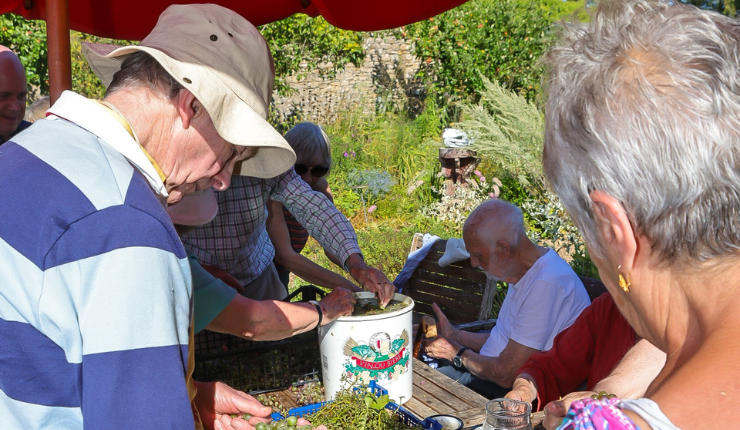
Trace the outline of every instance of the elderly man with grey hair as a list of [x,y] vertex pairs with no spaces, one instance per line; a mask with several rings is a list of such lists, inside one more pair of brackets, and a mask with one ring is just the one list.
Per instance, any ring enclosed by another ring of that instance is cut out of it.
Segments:
[[463,238],[473,266],[481,268],[490,279],[509,283],[508,292],[499,312],[497,323],[490,333],[475,333],[454,329],[435,303],[434,310],[437,315],[439,336],[425,345],[427,355],[445,360],[438,370],[489,398],[502,397],[511,389],[518,370],[534,352],[549,350],[556,335],[571,325],[590,301],[581,281],[568,264],[554,250],[533,244],[525,234],[522,211],[513,204],[500,200],[490,200],[481,204],[470,214],[463,227]]
[[257,418],[248,423],[229,415],[246,412],[266,418],[271,411],[252,398],[220,384],[200,384],[196,390],[190,377],[194,366],[192,350],[192,276],[186,253],[164,208],[186,195],[213,187],[226,190],[233,174],[275,177],[292,166],[296,157],[286,141],[266,121],[273,81],[273,66],[267,43],[254,26],[233,11],[214,5],[169,6],[153,30],[140,44],[130,46],[88,45],[83,49],[93,69],[109,89],[101,103],[66,90],[49,110],[48,116],[0,146],[0,275],[0,420],[3,428],[19,429],[146,428],[188,429],[199,428],[252,428]]

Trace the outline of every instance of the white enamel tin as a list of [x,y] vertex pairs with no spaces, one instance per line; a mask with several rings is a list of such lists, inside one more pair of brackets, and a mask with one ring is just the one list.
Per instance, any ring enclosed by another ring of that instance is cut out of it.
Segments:
[[[331,401],[338,390],[351,385],[354,380],[358,384],[367,385],[371,379],[387,390],[391,400],[401,404],[409,400],[412,396],[413,387],[412,372],[412,311],[414,304],[413,300],[405,295],[395,294],[393,300],[409,304],[404,308],[391,312],[375,315],[341,317],[319,329],[319,339],[323,370],[323,380],[326,399]],[[354,294],[358,299],[374,297],[372,292],[359,292]]]

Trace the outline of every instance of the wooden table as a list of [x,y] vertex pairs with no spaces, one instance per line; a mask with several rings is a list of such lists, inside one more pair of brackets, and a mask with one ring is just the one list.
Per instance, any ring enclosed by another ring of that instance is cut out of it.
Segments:
[[[417,359],[413,359],[413,397],[402,406],[421,420],[435,414],[448,414],[458,417],[464,421],[464,429],[471,429],[477,425],[484,423],[486,415],[485,407],[488,399],[430,367]],[[298,406],[295,400],[295,394],[286,389],[270,393],[288,410]],[[538,425],[542,420],[544,415],[540,412],[532,414],[533,425]]]
[[413,397],[402,406],[418,417],[422,419],[428,416],[439,414],[448,414],[458,417],[464,421],[464,429],[469,429],[485,421],[485,405],[489,400],[472,390],[446,376],[418,360],[414,359],[413,366]]

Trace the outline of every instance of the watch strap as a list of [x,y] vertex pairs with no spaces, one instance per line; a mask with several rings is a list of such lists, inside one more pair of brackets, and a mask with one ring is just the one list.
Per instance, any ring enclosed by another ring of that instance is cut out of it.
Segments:
[[461,368],[462,366],[462,357],[465,352],[466,351],[470,349],[469,347],[462,347],[458,352],[455,357],[453,361],[453,365],[456,367]]
[[316,328],[317,329],[320,327],[323,319],[323,312],[320,305],[317,301],[312,300],[307,303],[314,305],[318,313],[318,322]]

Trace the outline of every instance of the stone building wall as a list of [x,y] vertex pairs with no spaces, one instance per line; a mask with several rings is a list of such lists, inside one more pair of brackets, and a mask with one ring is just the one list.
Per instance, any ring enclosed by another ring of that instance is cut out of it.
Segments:
[[408,109],[413,113],[421,109],[425,93],[420,81],[415,76],[421,62],[413,55],[412,46],[391,36],[380,37],[377,33],[369,33],[363,42],[366,56],[363,64],[359,68],[349,64],[332,79],[322,78],[318,70],[313,70],[299,81],[293,76],[288,78],[288,83],[296,90],[292,95],[286,96],[275,95],[273,102],[278,121],[282,123],[295,122],[293,118],[325,124],[334,120],[343,112],[359,107],[366,113],[382,111],[391,107]]

